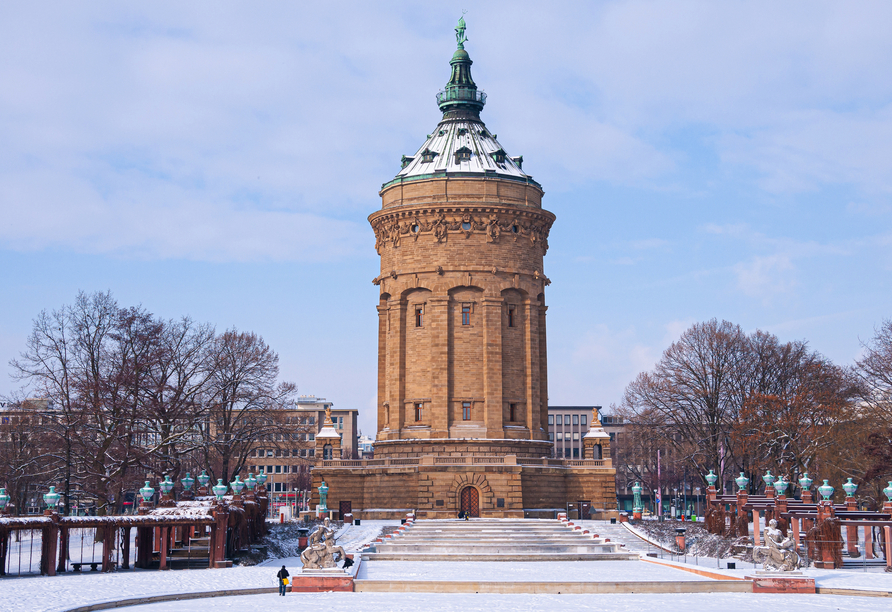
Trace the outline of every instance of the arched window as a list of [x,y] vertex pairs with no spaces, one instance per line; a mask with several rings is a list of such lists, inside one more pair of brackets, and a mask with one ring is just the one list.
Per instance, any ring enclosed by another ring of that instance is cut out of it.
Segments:
[[323,448],[323,459],[326,460],[331,460],[332,458],[332,445],[330,444],[325,444]]

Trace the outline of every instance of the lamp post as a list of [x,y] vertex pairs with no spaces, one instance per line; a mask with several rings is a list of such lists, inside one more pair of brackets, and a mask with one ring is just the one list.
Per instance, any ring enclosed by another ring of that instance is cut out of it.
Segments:
[[159,487],[162,493],[162,497],[161,502],[162,505],[173,505],[172,501],[171,493],[175,485],[176,484],[170,480],[170,476],[168,473],[163,480],[159,483]]
[[223,479],[219,478],[217,484],[212,487],[212,490],[216,498],[218,505],[222,505],[223,497],[227,491],[227,486],[223,483]]
[[208,485],[210,481],[210,478],[204,469],[197,478],[199,483],[202,488],[202,495],[209,495]]
[[638,482],[632,487],[633,497],[633,519],[637,520],[641,520],[643,508],[642,507],[641,494],[642,488]]
[[55,486],[50,486],[49,492],[43,495],[43,500],[47,507],[45,515],[49,516],[56,512],[58,503],[61,495],[55,492]]
[[150,482],[147,480],[142,488],[139,489],[139,493],[141,500],[138,512],[140,514],[146,514],[151,507],[151,501],[153,498],[156,490],[150,486]]
[[189,472],[186,472],[186,476],[180,480],[183,487],[184,493],[190,493],[195,481],[195,479],[191,477]]
[[801,489],[801,501],[808,504],[812,503],[812,494],[810,490],[813,483],[813,479],[809,478],[807,471],[798,481]]
[[259,472],[256,478],[257,482],[257,484],[261,487],[265,489],[265,484],[268,478],[265,472]]

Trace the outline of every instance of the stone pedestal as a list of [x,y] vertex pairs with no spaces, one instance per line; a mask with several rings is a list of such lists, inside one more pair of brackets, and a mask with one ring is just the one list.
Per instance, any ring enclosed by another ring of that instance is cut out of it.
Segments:
[[745,577],[745,579],[753,581],[753,593],[806,593],[813,594],[816,592],[814,579],[806,577],[800,572],[779,572],[757,571],[754,575]]

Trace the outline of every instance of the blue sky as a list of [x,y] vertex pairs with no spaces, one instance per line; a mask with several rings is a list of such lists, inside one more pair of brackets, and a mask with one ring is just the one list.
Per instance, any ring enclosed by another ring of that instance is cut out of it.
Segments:
[[[546,259],[550,403],[611,405],[638,371],[651,368],[662,352],[690,323],[714,317],[775,333],[784,340],[801,339],[842,365],[851,364],[877,324],[892,315],[892,9],[888,2],[636,2],[336,3],[150,2],[8,2],[0,4],[0,258],[4,295],[0,316],[0,357],[3,365],[21,350],[35,314],[73,301],[77,291],[111,290],[122,305],[139,304],[163,317],[190,315],[199,321],[258,332],[280,354],[283,377],[341,407],[359,407],[362,430],[374,432],[377,255],[366,216],[380,207],[378,188],[398,172],[400,155],[414,153],[440,118],[433,96],[448,81],[456,20],[465,7],[474,78],[489,95],[483,118],[510,155],[524,155],[524,168],[545,187],[545,207],[557,215]],[[17,387],[3,375],[0,395]]]

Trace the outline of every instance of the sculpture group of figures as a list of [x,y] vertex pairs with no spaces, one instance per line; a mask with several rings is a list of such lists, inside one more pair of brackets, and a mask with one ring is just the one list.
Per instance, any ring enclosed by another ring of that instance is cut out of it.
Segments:
[[326,518],[322,524],[309,536],[306,549],[302,552],[301,557],[304,569],[325,569],[338,567],[338,563],[347,559],[344,549],[336,544],[334,537],[334,530],[330,526],[329,518]]
[[546,224],[534,222],[530,223],[514,218],[500,221],[497,215],[490,214],[488,220],[478,219],[468,214],[448,220],[443,212],[430,221],[416,217],[402,223],[398,220],[383,220],[374,227],[376,235],[376,250],[380,255],[382,249],[388,242],[394,247],[399,247],[402,236],[410,236],[417,240],[419,234],[432,232],[437,242],[447,242],[449,232],[463,233],[467,239],[472,232],[485,232],[488,242],[498,242],[502,232],[510,233],[516,241],[519,237],[526,237],[534,244],[540,244],[545,253],[548,247],[547,240],[549,231]]
[[785,536],[782,531],[778,528],[776,520],[771,519],[765,530],[765,546],[758,546],[753,549],[753,558],[755,563],[763,563],[763,569],[771,571],[792,571],[798,569],[801,565],[801,560],[796,550],[795,542],[789,536]]

